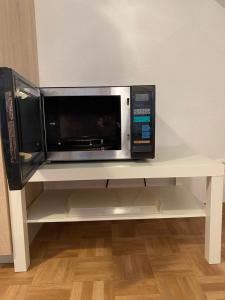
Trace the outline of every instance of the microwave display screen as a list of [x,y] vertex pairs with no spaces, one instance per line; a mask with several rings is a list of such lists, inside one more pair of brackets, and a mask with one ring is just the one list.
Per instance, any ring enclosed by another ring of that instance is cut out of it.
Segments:
[[149,93],[136,93],[135,98],[136,101],[145,101],[143,102],[148,101],[149,101]]
[[120,96],[71,96],[69,97],[47,97],[45,98],[46,132],[47,142],[49,151],[53,151],[63,149],[63,151],[79,151],[102,150],[117,150],[121,149],[121,101]]

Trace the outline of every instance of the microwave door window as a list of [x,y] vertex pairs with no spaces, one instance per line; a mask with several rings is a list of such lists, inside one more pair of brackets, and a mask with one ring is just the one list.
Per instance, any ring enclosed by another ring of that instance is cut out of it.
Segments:
[[19,142],[19,154],[21,162],[22,170],[22,175],[25,177],[30,171],[30,167],[35,164],[36,159],[43,150],[42,136],[41,129],[42,127],[40,115],[40,102],[38,98],[28,95],[22,98],[21,97],[17,98],[17,112],[18,116],[17,117],[19,124],[18,128]]
[[[77,151],[84,151],[117,150],[121,150],[121,111],[120,96],[79,96],[74,97],[55,97],[46,101],[45,109],[48,120],[47,121],[47,136],[48,150]],[[55,127],[54,131],[51,127]]]

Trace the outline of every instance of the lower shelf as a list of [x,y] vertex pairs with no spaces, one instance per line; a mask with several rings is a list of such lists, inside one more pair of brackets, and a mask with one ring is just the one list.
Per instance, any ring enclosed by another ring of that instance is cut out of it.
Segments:
[[[73,211],[77,213],[69,214],[68,211],[68,202],[74,192],[73,190],[48,190],[43,192],[30,207],[28,210],[27,223],[59,222],[88,221],[107,220],[144,219],[171,218],[194,217],[205,217],[205,212],[204,205],[187,190],[181,186],[168,186],[164,187],[160,187],[142,188],[145,189],[143,198],[138,200],[120,199],[120,203],[118,207],[115,207],[115,202],[110,199],[111,198],[96,200],[93,194],[96,191],[90,190],[85,192],[89,194],[87,199],[83,199],[84,204],[83,208],[81,200],[77,201],[73,201]],[[155,212],[152,208],[152,203],[160,203],[160,210]],[[129,209],[121,209],[121,207],[129,207]],[[134,193],[136,190],[134,187],[133,189]],[[105,206],[101,204],[105,202]]]

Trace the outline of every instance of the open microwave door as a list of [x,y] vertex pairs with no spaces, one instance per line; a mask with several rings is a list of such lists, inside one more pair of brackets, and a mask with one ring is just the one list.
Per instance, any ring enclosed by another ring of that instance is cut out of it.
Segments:
[[42,102],[39,89],[23,78],[11,69],[7,68],[0,68],[0,109],[1,131],[1,135],[6,168],[9,190],[16,190],[21,189],[27,183],[29,179],[38,168],[45,160],[44,137],[42,106]]

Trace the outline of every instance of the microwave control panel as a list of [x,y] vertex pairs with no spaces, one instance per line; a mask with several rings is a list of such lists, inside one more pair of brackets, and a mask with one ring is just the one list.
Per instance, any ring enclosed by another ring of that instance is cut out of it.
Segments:
[[155,150],[155,86],[132,86],[131,89],[131,154],[132,158],[136,159],[145,158],[154,158]]

